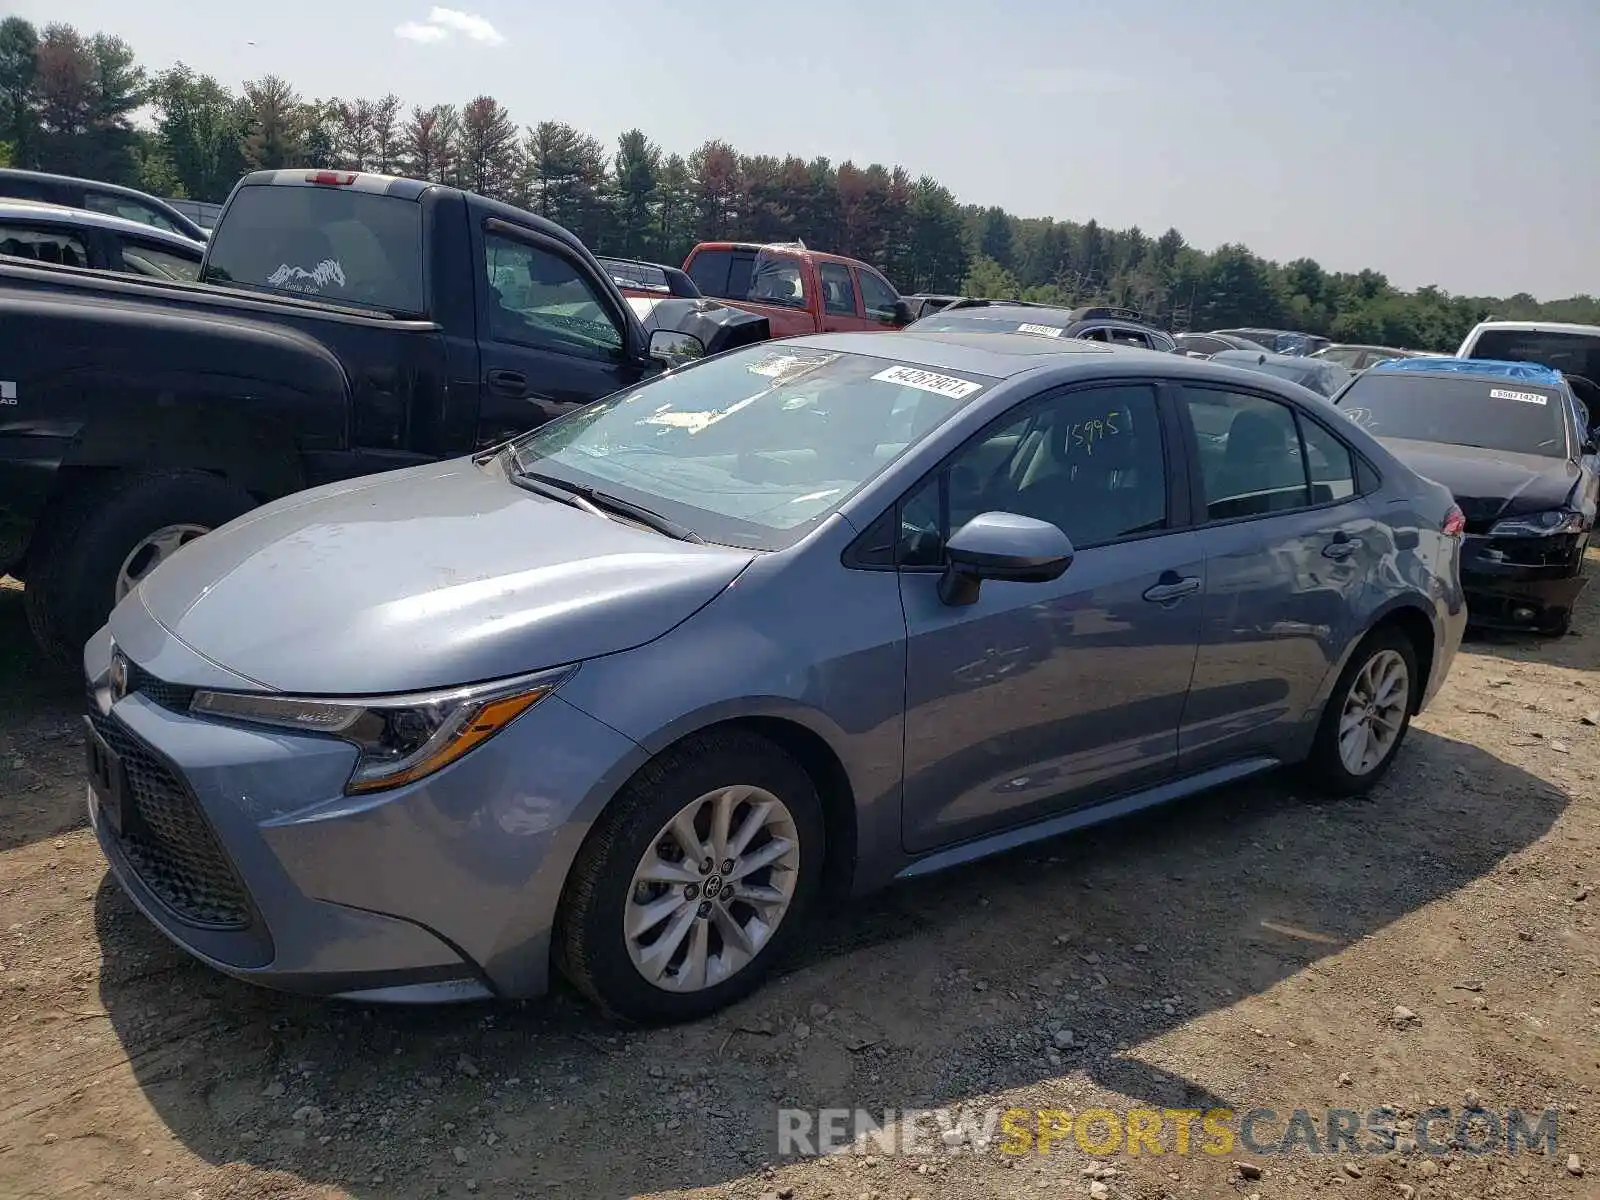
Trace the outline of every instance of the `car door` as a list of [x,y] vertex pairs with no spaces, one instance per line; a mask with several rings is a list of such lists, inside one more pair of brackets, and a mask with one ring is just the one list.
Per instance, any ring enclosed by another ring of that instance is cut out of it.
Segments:
[[492,218],[481,228],[477,302],[481,381],[477,444],[490,445],[541,424],[641,379],[644,367],[630,356],[624,319],[615,302],[567,247],[534,231]]
[[[900,589],[908,630],[902,834],[907,851],[922,852],[1157,783],[1175,770],[1178,731],[1199,632],[1204,572],[1196,533],[1184,528],[1187,491],[1183,459],[1169,452],[1176,440],[1153,384],[1117,382],[1057,391],[1018,406],[977,435],[907,495],[900,508]],[[938,595],[944,539],[974,515],[1003,510],[1052,521],[1072,538],[1078,553],[1068,571],[1050,584],[985,581],[972,605],[947,606]]]
[[854,277],[847,265],[823,260],[817,264],[823,296],[823,316],[822,331],[827,332],[856,330],[863,327]]
[[884,278],[868,267],[857,265],[854,269],[858,280],[863,309],[863,318],[858,324],[858,328],[869,330],[890,330],[899,328],[899,294]]
[[1362,494],[1370,477],[1351,448],[1308,408],[1237,385],[1185,384],[1175,389],[1197,468],[1191,472],[1193,509],[1202,519],[1198,533],[1206,565],[1206,585],[1194,677],[1179,739],[1184,773],[1258,754],[1272,754],[1301,729],[1323,680],[1358,629],[1362,595],[1381,557],[1384,538]]

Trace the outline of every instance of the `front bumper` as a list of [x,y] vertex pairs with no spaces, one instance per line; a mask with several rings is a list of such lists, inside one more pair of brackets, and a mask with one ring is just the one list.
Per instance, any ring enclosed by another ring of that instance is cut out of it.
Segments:
[[[91,823],[115,876],[137,907],[168,937],[201,960],[235,977],[284,990],[357,999],[416,1002],[539,995],[547,988],[550,933],[566,872],[594,813],[643,755],[635,744],[552,694],[491,740],[425,781],[372,796],[343,796],[356,750],[335,739],[196,718],[185,711],[190,689],[135,672],[136,690],[112,704],[102,684],[110,661],[110,638],[104,629],[85,651],[91,693],[89,719],[128,767],[120,829],[89,798]],[[169,643],[163,656],[168,666],[178,651]]]
[[1515,629],[1538,629],[1571,610],[1587,582],[1582,570],[1587,538],[1567,537],[1550,539],[1466,537],[1460,571],[1472,624],[1487,627]]

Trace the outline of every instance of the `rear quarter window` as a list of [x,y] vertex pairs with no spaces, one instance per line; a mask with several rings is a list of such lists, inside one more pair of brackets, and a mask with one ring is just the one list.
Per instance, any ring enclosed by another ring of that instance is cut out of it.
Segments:
[[417,202],[375,193],[328,187],[259,185],[241,188],[212,238],[205,282],[306,296],[411,315],[427,311],[423,285],[422,208]]

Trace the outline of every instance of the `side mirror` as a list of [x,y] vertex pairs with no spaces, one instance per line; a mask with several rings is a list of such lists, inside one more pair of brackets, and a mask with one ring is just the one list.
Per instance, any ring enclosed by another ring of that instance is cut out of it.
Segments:
[[902,326],[910,323],[916,319],[910,304],[904,298],[895,302],[893,321],[895,325]]
[[938,586],[940,600],[951,607],[969,605],[977,601],[981,580],[1043,583],[1058,579],[1070,566],[1076,553],[1067,535],[1051,523],[1011,513],[991,512],[977,515],[950,536],[945,547],[946,567]]
[[657,329],[651,333],[648,349],[648,356],[671,368],[705,357],[706,349],[704,342],[694,335],[678,331]]

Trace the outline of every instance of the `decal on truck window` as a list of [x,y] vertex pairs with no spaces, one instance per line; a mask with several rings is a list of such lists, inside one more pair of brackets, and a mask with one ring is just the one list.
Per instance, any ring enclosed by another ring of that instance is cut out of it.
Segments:
[[18,404],[17,393],[17,385],[15,381],[0,381],[0,405],[14,406]]
[[874,380],[901,385],[959,400],[964,400],[983,388],[979,383],[898,364],[870,377]]
[[285,263],[281,265],[267,277],[266,284],[285,290],[309,294],[320,294],[330,283],[342,287],[346,285],[346,278],[339,260],[323,259],[309,272],[300,267]]
[[1030,323],[1019,324],[1017,332],[1055,338],[1060,338],[1064,332],[1063,328],[1049,325]]
[[1491,388],[1489,394],[1491,398],[1511,400],[1543,406],[1547,404],[1547,397],[1541,394],[1495,388]]

